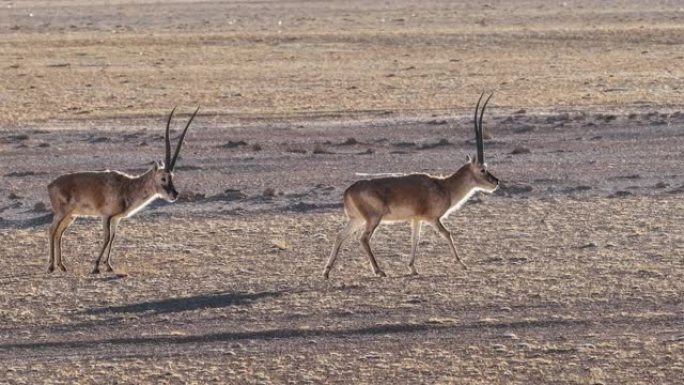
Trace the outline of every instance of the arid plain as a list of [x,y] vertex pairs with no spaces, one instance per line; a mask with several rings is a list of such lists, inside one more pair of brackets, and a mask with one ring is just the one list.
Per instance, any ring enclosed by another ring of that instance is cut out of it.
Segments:
[[[676,1],[354,1],[140,2],[74,1],[0,1],[0,331],[0,384],[70,383],[251,384],[680,384],[684,379],[684,8]],[[492,172],[503,181],[501,189],[491,196],[477,196],[446,220],[469,270],[463,272],[433,229],[424,228],[416,266],[420,276],[407,275],[411,233],[408,224],[383,225],[371,242],[387,278],[375,278],[358,241],[347,241],[328,282],[320,277],[333,240],[344,221],[340,197],[347,186],[364,174],[422,172],[446,175],[456,170],[474,150],[471,113],[482,89],[496,91],[485,118],[485,156]],[[163,128],[168,111],[179,105],[175,135],[197,104],[202,109],[190,130],[174,178],[182,198],[174,204],[156,203],[122,223],[111,254],[117,274],[89,275],[102,238],[99,220],[80,219],[66,232],[63,246],[68,272],[47,274],[48,185],[56,176],[72,171],[110,168],[138,174],[163,157]]]

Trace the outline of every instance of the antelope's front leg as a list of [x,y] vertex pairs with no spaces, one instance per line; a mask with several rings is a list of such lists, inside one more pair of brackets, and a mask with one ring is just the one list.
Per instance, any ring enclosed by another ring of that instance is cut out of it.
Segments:
[[91,274],[100,274],[99,265],[100,261],[105,252],[110,244],[111,238],[111,223],[112,217],[103,217],[104,242],[103,246],[95,262],[93,270],[92,269]]
[[107,247],[105,258],[106,268],[106,272],[113,272],[114,270],[111,265],[110,260],[111,248],[115,237],[117,232],[119,222],[122,217],[113,217],[110,222],[111,224],[110,229],[111,233],[108,246]]
[[437,230],[447,241],[451,250],[453,255],[462,266],[464,270],[468,270],[468,269],[464,262],[460,258],[454,245],[452,236],[449,230],[446,229],[439,219],[431,223]]

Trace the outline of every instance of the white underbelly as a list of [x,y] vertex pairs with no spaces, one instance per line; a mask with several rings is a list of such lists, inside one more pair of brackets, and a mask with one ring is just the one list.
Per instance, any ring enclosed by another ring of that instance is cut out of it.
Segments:
[[417,217],[415,211],[412,207],[396,207],[382,217],[382,222],[397,222],[408,221],[412,220]]

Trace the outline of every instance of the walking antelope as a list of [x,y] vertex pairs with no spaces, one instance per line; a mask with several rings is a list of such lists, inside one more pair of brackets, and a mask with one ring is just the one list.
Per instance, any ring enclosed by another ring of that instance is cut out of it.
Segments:
[[377,263],[370,247],[370,240],[380,222],[410,221],[412,226],[412,237],[411,257],[409,265],[411,275],[418,275],[414,265],[422,222],[426,222],[434,227],[448,242],[453,255],[466,271],[466,266],[461,260],[454,246],[451,234],[443,225],[442,220],[459,208],[475,193],[479,191],[491,193],[498,188],[499,180],[488,171],[484,161],[482,120],[486,106],[493,94],[490,94],[483,104],[478,123],[478,111],[484,92],[477,102],[474,119],[477,148],[477,160],[467,156],[466,164],[453,174],[445,178],[431,176],[424,174],[416,174],[359,181],[351,185],[344,193],[343,199],[345,212],[349,221],[337,236],[331,253],[322,275],[327,279],[337,257],[342,242],[352,234],[365,226],[360,240],[363,247],[368,255],[374,274],[381,277],[386,276]]
[[190,118],[180,137],[173,158],[171,152],[169,135],[170,125],[175,108],[171,112],[168,118],[165,135],[165,160],[163,166],[155,161],[153,167],[142,175],[133,176],[117,171],[89,171],[72,173],[60,176],[48,185],[48,191],[54,215],[52,224],[49,228],[49,244],[50,250],[48,272],[54,271],[55,260],[61,271],[67,271],[62,261],[61,246],[62,235],[68,226],[79,216],[94,216],[103,218],[104,234],[104,243],[91,273],[98,274],[100,261],[104,254],[107,272],[113,271],[110,261],[110,252],[119,221],[131,216],[158,198],[162,198],[169,202],[174,202],[179,195],[173,184],[173,170],[186,133],[199,108],[199,106]]

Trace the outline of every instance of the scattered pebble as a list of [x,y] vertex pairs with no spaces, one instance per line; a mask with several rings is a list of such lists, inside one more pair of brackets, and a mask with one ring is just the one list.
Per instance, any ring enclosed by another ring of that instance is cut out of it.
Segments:
[[349,137],[343,142],[339,144],[342,145],[356,145],[360,143],[353,137]]
[[531,152],[532,151],[528,148],[520,146],[516,147],[509,153],[512,155],[526,154],[530,154]]
[[218,146],[220,148],[225,148],[230,149],[239,147],[244,146],[248,145],[247,144],[246,142],[241,140],[239,141],[232,141],[232,140]]
[[33,207],[33,211],[36,212],[46,212],[47,210],[45,203],[41,202],[37,202]]

